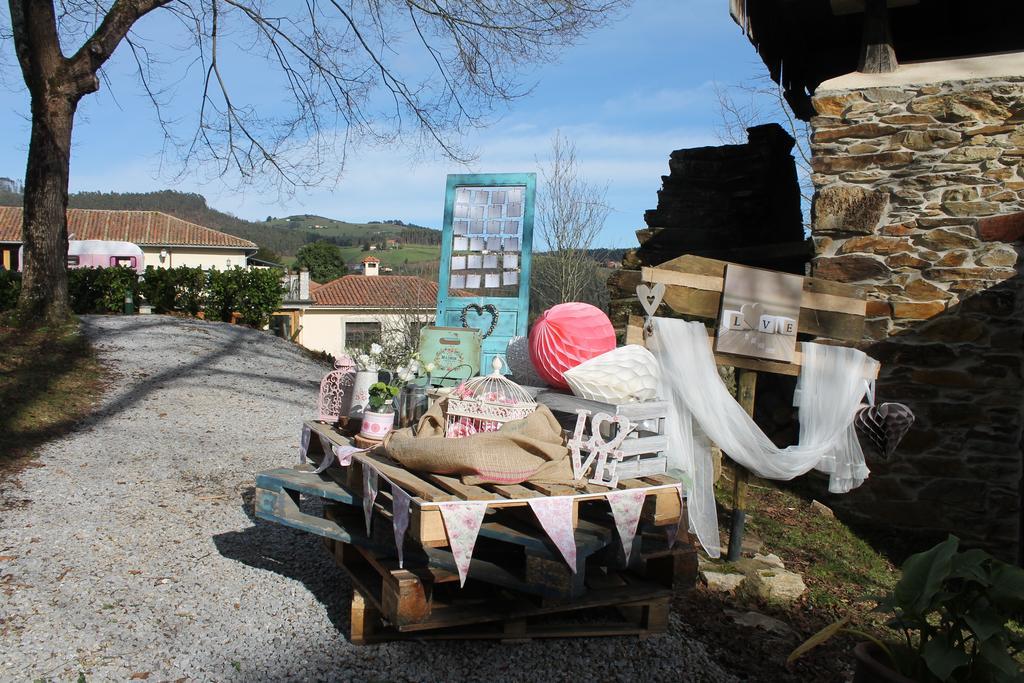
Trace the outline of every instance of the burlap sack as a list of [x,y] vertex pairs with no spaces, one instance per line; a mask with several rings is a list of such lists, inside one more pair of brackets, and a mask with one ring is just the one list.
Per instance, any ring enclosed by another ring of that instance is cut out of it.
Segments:
[[572,465],[560,426],[547,406],[541,406],[527,418],[506,423],[497,431],[456,438],[445,438],[445,401],[438,401],[419,421],[415,435],[411,428],[397,430],[388,435],[383,443],[389,455],[408,469],[448,475],[459,475],[466,484],[496,483],[501,484],[515,484],[527,481],[572,484]]

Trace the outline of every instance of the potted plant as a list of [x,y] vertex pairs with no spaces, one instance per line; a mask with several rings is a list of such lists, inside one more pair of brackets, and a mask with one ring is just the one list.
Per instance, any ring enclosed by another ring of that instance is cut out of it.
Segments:
[[401,386],[378,381],[370,386],[368,392],[368,408],[364,411],[360,435],[368,439],[381,440],[390,432],[394,425],[394,401],[400,390]]
[[383,352],[381,344],[373,343],[366,352],[358,349],[346,350],[346,354],[353,359],[356,371],[350,391],[351,397],[349,417],[355,419],[361,419],[368,405],[370,386],[379,381],[380,365],[380,357]]
[[902,576],[891,593],[879,599],[876,611],[891,613],[887,626],[903,635],[898,642],[888,642],[848,626],[849,617],[823,629],[793,651],[788,661],[793,661],[838,633],[849,633],[867,639],[854,650],[858,662],[854,683],[893,682],[956,682],[999,683],[1024,680],[1024,672],[1019,657],[1024,650],[1024,636],[1019,625],[1012,630],[1009,623],[1024,618],[1024,569],[1000,561],[981,550],[958,551],[959,539],[951,537],[927,551],[910,556],[902,566]]

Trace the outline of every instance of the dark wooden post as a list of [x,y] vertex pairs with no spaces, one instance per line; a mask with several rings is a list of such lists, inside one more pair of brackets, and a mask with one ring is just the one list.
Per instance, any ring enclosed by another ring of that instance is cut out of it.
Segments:
[[887,0],[866,0],[862,43],[858,69],[861,73],[884,73],[893,72],[898,68],[898,64],[893,46],[889,23]]
[[[735,561],[739,559],[741,554],[745,522],[745,510],[747,506],[747,494],[750,474],[746,469],[733,462],[734,479],[733,492],[733,505],[727,561]],[[757,376],[756,371],[741,369],[737,369],[737,394],[738,402],[749,415],[753,416]]]

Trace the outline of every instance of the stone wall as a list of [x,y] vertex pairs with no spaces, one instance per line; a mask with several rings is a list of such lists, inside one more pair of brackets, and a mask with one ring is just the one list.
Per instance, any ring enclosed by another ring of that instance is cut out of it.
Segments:
[[868,293],[867,351],[885,364],[877,395],[880,401],[900,401],[912,406],[918,421],[890,463],[873,463],[870,481],[854,494],[831,501],[881,524],[917,533],[930,540],[949,532],[1011,560],[1021,557],[1021,534],[1024,299],[1019,255],[1024,232],[1024,78],[943,82],[924,85],[817,92],[814,98],[813,149],[815,276],[864,285]]

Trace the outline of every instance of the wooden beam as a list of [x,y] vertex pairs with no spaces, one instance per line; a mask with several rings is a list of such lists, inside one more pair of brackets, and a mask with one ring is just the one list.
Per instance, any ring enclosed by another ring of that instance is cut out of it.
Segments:
[[858,71],[865,73],[889,73],[897,70],[898,65],[892,41],[886,0],[866,0],[862,43],[858,66]]

